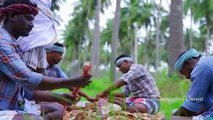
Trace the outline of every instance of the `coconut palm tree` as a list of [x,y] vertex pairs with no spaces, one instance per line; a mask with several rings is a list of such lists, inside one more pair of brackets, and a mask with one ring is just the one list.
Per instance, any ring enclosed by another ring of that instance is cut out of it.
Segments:
[[99,58],[100,54],[99,56],[100,51],[99,53],[100,49],[100,27],[99,23],[100,21],[100,17],[101,1],[99,0],[95,0],[96,2],[95,9],[96,7],[95,11],[95,15],[94,30],[93,36],[92,49],[91,60],[93,67],[93,73],[95,76],[95,77],[99,76]]
[[184,5],[184,10],[186,14],[189,9],[193,17],[195,22],[202,22],[202,24],[205,24],[206,33],[207,35],[206,34],[205,46],[205,50],[208,55],[209,51],[209,41],[211,38],[211,32],[213,20],[213,1],[211,0],[205,0],[197,1],[189,0],[185,0]]
[[116,79],[116,68],[114,64],[114,60],[116,59],[117,55],[117,44],[119,37],[118,38],[119,34],[120,18],[120,8],[121,0],[117,0],[116,3],[116,8],[114,18],[113,24],[112,37],[111,48],[112,52],[111,59],[111,73],[110,71],[111,75],[111,79],[115,81]]
[[[77,54],[72,56],[73,60],[78,60],[80,66],[83,60],[89,60],[87,56],[92,56],[91,61],[95,69],[92,69],[95,71],[94,74],[95,77],[97,72],[98,73],[97,69],[99,65],[99,42],[100,38],[98,32],[99,34],[99,17],[100,11],[103,12],[103,7],[106,7],[111,3],[107,0],[80,0],[76,2],[75,3],[74,11],[72,14],[73,18],[70,20],[65,33],[65,44],[68,48],[70,51],[74,49],[77,53]],[[96,26],[93,35],[89,27],[89,23],[91,23],[94,19],[95,17],[95,22],[94,26]],[[85,45],[86,45],[86,49],[81,50],[83,45],[85,49]],[[67,54],[70,54],[66,56],[71,57],[70,53]],[[81,56],[85,56],[85,58],[81,58]],[[97,7],[96,6],[97,4],[101,5]],[[92,38],[94,38],[94,41],[92,41]],[[74,52],[70,52],[73,54],[75,54]],[[83,55],[79,54],[82,52]],[[97,10],[96,8],[98,8],[98,13]],[[91,47],[92,45],[92,49],[90,49]],[[83,53],[87,52],[87,54]],[[95,13],[96,10],[96,14]]]
[[159,43],[160,35],[160,21],[161,17],[160,8],[162,0],[160,0],[160,1],[159,5],[156,5],[157,12],[157,16],[156,31],[156,50],[155,65],[155,69],[158,69],[160,58],[160,47]]
[[174,71],[174,65],[178,56],[180,52],[184,50],[183,32],[183,24],[182,5],[182,0],[171,0],[170,12],[169,19],[169,34],[168,49],[168,57],[169,73],[167,74],[171,75]]

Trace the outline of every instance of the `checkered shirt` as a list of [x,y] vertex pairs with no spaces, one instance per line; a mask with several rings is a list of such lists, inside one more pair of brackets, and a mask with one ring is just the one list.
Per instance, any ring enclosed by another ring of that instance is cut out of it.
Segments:
[[20,58],[18,48],[14,38],[4,29],[0,26],[0,110],[23,110],[24,98],[31,99],[32,95],[32,92],[30,92],[23,89],[25,88],[36,88],[40,83],[42,79],[42,75],[31,71]]
[[129,71],[123,75],[120,79],[125,81],[126,83],[127,81],[127,85],[124,86],[124,94],[127,96],[129,96],[132,92],[133,96],[134,97],[151,98],[155,98],[160,97],[160,94],[155,81],[153,77],[151,75],[142,65],[136,64],[132,64]]

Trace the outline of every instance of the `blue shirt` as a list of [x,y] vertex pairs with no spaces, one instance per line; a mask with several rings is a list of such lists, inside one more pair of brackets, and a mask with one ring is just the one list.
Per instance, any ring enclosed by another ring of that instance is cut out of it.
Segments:
[[208,111],[212,106],[213,108],[213,57],[207,56],[209,57],[204,57],[201,57],[197,64],[195,66],[192,72],[191,73],[191,79],[192,83],[187,95],[187,99],[183,104],[182,106],[191,111],[196,112],[200,112],[200,111],[203,107]]
[[36,73],[31,71],[25,64],[21,59],[19,55],[19,50],[15,40],[6,30],[1,27],[0,28],[0,110],[23,110],[24,97],[30,100],[31,100],[32,94],[31,92],[23,90],[25,89],[23,88],[34,89],[40,84],[40,83],[42,79],[42,74]]
[[48,66],[45,70],[45,75],[50,77],[63,78],[69,78],[67,76],[62,70],[59,65],[56,65],[52,66]]

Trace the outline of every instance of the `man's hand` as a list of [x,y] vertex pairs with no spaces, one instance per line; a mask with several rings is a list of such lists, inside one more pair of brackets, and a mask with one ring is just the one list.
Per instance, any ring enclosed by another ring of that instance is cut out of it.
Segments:
[[90,102],[94,102],[97,101],[97,98],[93,98],[88,96],[86,99]]
[[108,91],[104,91],[100,94],[96,95],[96,99],[108,97],[109,92]]
[[93,102],[97,101],[97,99],[95,98],[93,98],[89,96],[85,93],[81,91],[79,91],[78,95],[86,98],[88,101]]
[[92,76],[91,75],[85,76],[81,76],[83,75],[76,77],[71,79],[70,82],[70,86],[73,87],[84,87],[90,84],[92,82],[90,80]]
[[74,97],[73,95],[67,94],[61,94],[61,99],[57,102],[64,104],[70,105],[74,103],[76,103],[80,100],[80,96]]
[[111,103],[117,104],[118,105],[122,107],[125,106],[126,103],[124,98],[119,97],[115,97],[111,100],[110,98],[104,98]]
[[57,78],[45,76],[42,77],[42,81],[41,82],[37,88],[37,90],[51,90],[61,88],[65,88],[80,87],[84,87],[88,85],[90,85],[88,84],[92,82],[90,80],[92,76],[91,75],[85,76],[82,75],[80,76],[69,78]]
[[75,99],[75,103],[79,102],[81,98],[81,96],[77,94],[75,97],[77,97]]
[[196,113],[189,110],[183,107],[180,107],[178,110],[173,113],[173,116],[196,116],[197,114]]
[[102,93],[97,95],[96,98],[101,98],[108,97],[108,96],[110,92],[119,88],[122,87],[122,86],[128,84],[123,80],[118,80],[117,82],[109,87],[103,92]]

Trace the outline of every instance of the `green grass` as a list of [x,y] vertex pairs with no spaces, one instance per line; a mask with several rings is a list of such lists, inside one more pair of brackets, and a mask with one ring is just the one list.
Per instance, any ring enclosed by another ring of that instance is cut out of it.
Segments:
[[172,110],[173,111],[178,108],[179,108],[182,103],[181,101],[178,101],[174,102],[161,102],[160,105],[161,105],[160,112],[161,113],[165,116],[167,120],[171,119],[172,114]]
[[[161,101],[160,112],[164,114],[166,118],[166,119],[170,119],[172,112],[173,111],[181,106],[182,103],[184,102],[186,94],[190,85],[190,81],[188,80],[181,79],[176,75],[171,76],[173,77],[169,77],[168,78],[166,70],[162,72],[153,74],[154,78],[155,78],[156,82],[161,94]],[[99,79],[93,79],[93,82],[88,86],[82,89],[81,90],[90,96],[94,97],[98,94],[100,93],[113,83],[112,81],[108,80],[108,76],[106,74],[105,76]],[[60,90],[55,90],[55,92],[69,92],[68,90],[64,89],[58,89]],[[81,100],[86,100],[85,98],[81,98]],[[121,91],[121,89],[120,89],[116,91]]]
[[161,71],[163,72],[153,74],[154,78],[155,78],[156,82],[161,94],[161,105],[160,112],[164,114],[166,118],[166,119],[170,119],[173,111],[181,106],[184,101],[186,97],[187,92],[191,83],[189,80],[181,79],[180,79],[178,75],[174,74],[173,76],[169,77],[167,76],[167,72],[165,71]]

